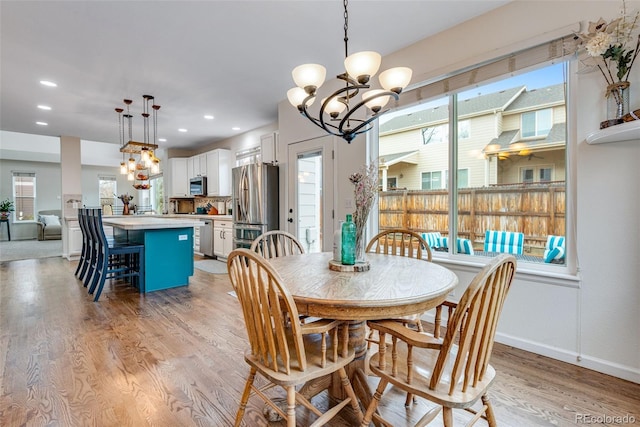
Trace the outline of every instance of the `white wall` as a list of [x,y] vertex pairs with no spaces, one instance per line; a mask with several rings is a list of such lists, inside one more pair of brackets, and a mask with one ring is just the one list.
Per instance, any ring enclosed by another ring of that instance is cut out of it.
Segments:
[[[519,270],[501,319],[497,340],[524,349],[640,383],[640,268],[637,260],[640,253],[640,193],[636,188],[640,178],[640,134],[637,140],[594,146],[585,144],[585,136],[598,129],[599,122],[605,119],[604,78],[598,73],[573,75],[576,106],[573,119],[577,125],[574,139],[569,141],[569,148],[577,151],[575,169],[568,172],[577,178],[577,205],[576,232],[577,274],[551,277]],[[581,21],[596,21],[600,16],[610,20],[617,15],[621,2],[603,1],[517,1],[385,57],[381,68],[399,65],[411,66],[414,71],[413,83],[428,79],[524,48],[545,42],[560,34],[561,27],[579,31]],[[342,201],[352,196],[352,188],[346,177],[369,157],[361,137],[350,144],[338,143],[336,183],[339,217],[346,214]],[[280,150],[286,150],[286,144],[322,135],[322,131],[306,121],[284,100],[279,105]],[[448,264],[459,276],[461,285],[457,292],[458,297],[479,267]],[[640,67],[637,63],[631,77],[631,108],[640,106]],[[640,9],[640,1],[627,1],[627,9]]]

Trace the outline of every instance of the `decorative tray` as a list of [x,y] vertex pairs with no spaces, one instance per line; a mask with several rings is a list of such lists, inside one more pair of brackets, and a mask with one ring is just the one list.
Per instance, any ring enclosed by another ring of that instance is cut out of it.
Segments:
[[339,262],[330,259],[329,264],[329,269],[333,271],[346,272],[362,272],[370,270],[370,263],[366,261],[362,262],[358,262],[354,265],[344,265]]

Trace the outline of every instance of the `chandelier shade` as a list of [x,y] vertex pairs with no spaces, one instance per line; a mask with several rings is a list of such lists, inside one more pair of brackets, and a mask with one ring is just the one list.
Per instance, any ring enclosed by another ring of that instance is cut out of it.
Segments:
[[324,66],[317,64],[304,64],[296,67],[292,72],[292,76],[295,83],[298,87],[303,89],[309,93],[315,92],[317,88],[321,87],[325,80],[326,76],[326,69]]
[[381,56],[379,53],[371,51],[365,51],[361,52],[355,53],[345,59],[344,64],[348,75],[354,78],[361,84],[366,84],[369,80],[373,76],[378,72],[381,62]]
[[[328,96],[323,98],[317,115],[313,115],[309,108],[313,103],[317,95],[317,91],[324,83],[326,76],[326,68],[318,64],[304,64],[293,69],[292,76],[296,86],[287,92],[287,99],[307,119],[330,134],[341,137],[349,143],[358,135],[370,131],[373,126],[372,122],[387,111],[383,109],[392,98],[399,99],[399,94],[409,85],[412,75],[412,69],[405,67],[392,68],[381,73],[379,77],[381,89],[371,89],[370,79],[377,74],[381,64],[381,55],[373,51],[363,51],[348,55],[348,0],[343,0],[344,14],[345,72],[335,77],[345,82],[343,86]],[[370,113],[366,114],[367,108]]]

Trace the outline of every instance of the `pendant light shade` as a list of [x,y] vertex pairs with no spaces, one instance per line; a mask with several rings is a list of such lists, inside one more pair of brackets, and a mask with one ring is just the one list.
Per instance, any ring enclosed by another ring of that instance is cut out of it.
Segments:
[[373,76],[378,72],[381,62],[381,56],[379,53],[372,51],[363,51],[361,52],[355,53],[347,57],[344,62],[345,68],[349,76],[357,80],[361,84],[366,84],[369,80]]
[[365,92],[362,96],[364,102],[365,100],[365,105],[375,113],[381,110],[389,101],[390,97],[385,90],[376,89]]
[[[338,98],[334,96],[334,97],[330,98],[325,107],[324,112],[328,114],[333,118],[337,117],[341,113],[346,109],[346,105],[338,100]],[[328,98],[322,99],[322,103],[324,106]]]
[[396,93],[400,93],[410,82],[412,75],[412,70],[407,67],[398,67],[387,70],[380,74],[379,79],[381,85],[385,90],[392,91]]
[[310,89],[312,93],[324,83],[326,75],[326,69],[324,66],[317,64],[304,64],[295,68],[292,72],[292,76],[295,83],[298,87],[304,89],[308,94]]
[[[298,107],[302,105],[305,99],[308,95],[303,88],[298,87],[294,87],[287,91],[287,97],[289,101],[294,107]],[[312,105],[316,98],[312,98],[306,105]]]

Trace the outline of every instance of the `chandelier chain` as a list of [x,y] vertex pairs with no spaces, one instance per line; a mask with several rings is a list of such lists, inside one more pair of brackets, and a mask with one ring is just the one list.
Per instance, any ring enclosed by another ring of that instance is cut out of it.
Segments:
[[345,54],[345,58],[349,57],[348,56],[348,10],[347,8],[348,4],[348,0],[344,0],[343,2],[344,8],[344,32]]

